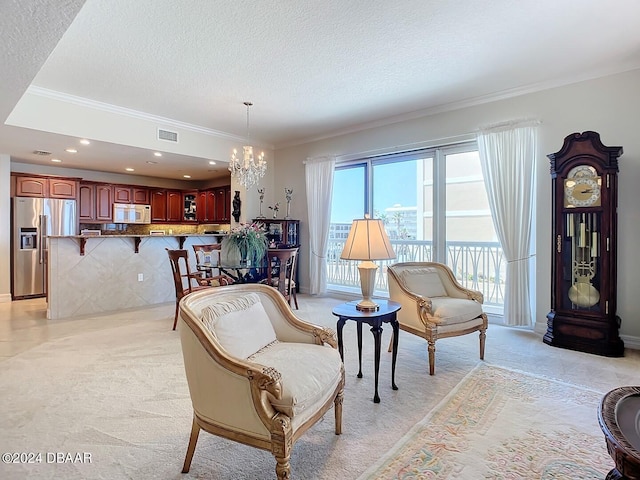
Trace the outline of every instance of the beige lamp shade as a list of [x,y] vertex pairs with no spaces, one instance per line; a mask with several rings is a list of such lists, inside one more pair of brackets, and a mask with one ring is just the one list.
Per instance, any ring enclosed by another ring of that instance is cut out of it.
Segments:
[[371,298],[373,294],[375,283],[375,278],[378,267],[372,260],[395,259],[395,254],[388,238],[382,221],[378,219],[371,219],[365,216],[365,218],[354,220],[340,258],[350,260],[362,260],[358,267],[362,294],[363,298],[355,307],[361,311],[376,311],[379,307]]
[[396,257],[385,230],[382,220],[378,219],[371,219],[366,217],[363,219],[354,219],[348,237],[340,257],[341,259],[356,260],[375,260],[392,259]]

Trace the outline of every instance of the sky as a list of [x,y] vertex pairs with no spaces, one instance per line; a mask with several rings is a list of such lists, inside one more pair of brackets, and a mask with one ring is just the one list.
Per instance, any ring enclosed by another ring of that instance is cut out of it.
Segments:
[[[416,206],[417,199],[416,184],[416,162],[412,161],[399,162],[376,165],[373,168],[374,209],[382,211],[397,204],[404,206]],[[361,166],[357,168],[337,169],[334,178],[331,223],[351,223],[353,219],[364,217],[364,183],[365,168]]]

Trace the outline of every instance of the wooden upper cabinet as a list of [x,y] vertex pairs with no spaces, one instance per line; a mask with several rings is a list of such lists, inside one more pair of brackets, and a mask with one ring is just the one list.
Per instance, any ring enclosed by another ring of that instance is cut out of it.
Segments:
[[48,196],[48,179],[39,177],[30,177],[16,176],[16,196],[31,197],[41,197],[43,198]]
[[150,197],[148,188],[140,187],[132,187],[131,191],[132,191],[132,203],[137,204],[145,204],[145,205],[150,203]]
[[179,223],[183,221],[183,199],[181,191],[175,191],[167,190],[167,222],[175,222]]
[[49,197],[56,198],[75,199],[76,197],[77,182],[75,180],[65,179],[49,178]]
[[15,196],[30,197],[76,199],[77,180],[68,179],[49,177],[38,177],[16,176]]
[[197,218],[198,222],[204,223],[209,222],[213,222],[215,217],[216,209],[215,211],[216,199],[215,190],[204,190],[198,192],[197,207]]
[[150,192],[151,202],[151,222],[163,222],[167,220],[167,194],[166,190],[153,190]]
[[119,203],[128,204],[132,203],[132,189],[130,186],[118,185],[113,186],[113,199],[114,203]]
[[113,215],[113,187],[109,184],[97,184],[95,193],[96,199],[96,221],[107,222],[112,221]]
[[88,184],[80,183],[78,190],[79,194],[78,195],[78,217],[81,222],[90,222],[95,221],[96,202],[95,201],[95,184]]
[[127,185],[114,185],[114,203],[135,204],[149,204],[149,189],[144,187],[131,186]]
[[224,187],[219,187],[215,189],[215,213],[213,221],[220,222],[230,222],[231,198],[231,189],[229,185]]

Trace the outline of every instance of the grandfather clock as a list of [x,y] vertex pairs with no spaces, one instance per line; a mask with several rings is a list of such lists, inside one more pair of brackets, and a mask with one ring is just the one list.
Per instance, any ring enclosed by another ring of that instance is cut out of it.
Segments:
[[560,151],[549,155],[552,180],[552,227],[553,237],[551,310],[547,316],[547,331],[542,340],[549,345],[612,357],[623,356],[625,346],[619,336],[620,319],[616,314],[617,256],[616,248],[617,226],[617,194],[618,158],[623,152],[622,147],[607,147],[602,144],[598,133],[590,131],[568,135]]

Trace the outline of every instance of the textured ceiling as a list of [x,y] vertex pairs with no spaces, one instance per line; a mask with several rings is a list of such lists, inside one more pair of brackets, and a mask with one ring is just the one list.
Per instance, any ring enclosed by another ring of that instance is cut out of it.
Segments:
[[[307,0],[264,0],[257,2],[238,0],[94,0],[80,1],[42,0],[9,0],[9,14],[0,19],[3,39],[1,55],[13,68],[0,72],[3,88],[0,111],[5,120],[29,85],[50,92],[130,110],[199,128],[215,141],[239,144],[246,133],[246,112],[242,102],[251,100],[251,139],[266,146],[276,148],[411,116],[449,109],[640,67],[640,2],[633,0],[598,1],[592,0],[487,0],[479,3],[466,0]],[[51,151],[75,139],[73,128],[44,135],[31,129],[26,113],[19,127],[0,127],[0,151],[27,162],[44,161],[29,153],[36,149]],[[78,166],[95,156],[87,167],[122,172],[122,155],[142,173],[177,179],[185,169],[144,171],[148,145],[127,143],[128,150],[100,140],[83,159],[65,159],[65,166]],[[170,152],[175,164],[193,164],[201,178],[212,174],[201,156],[177,148]]]

